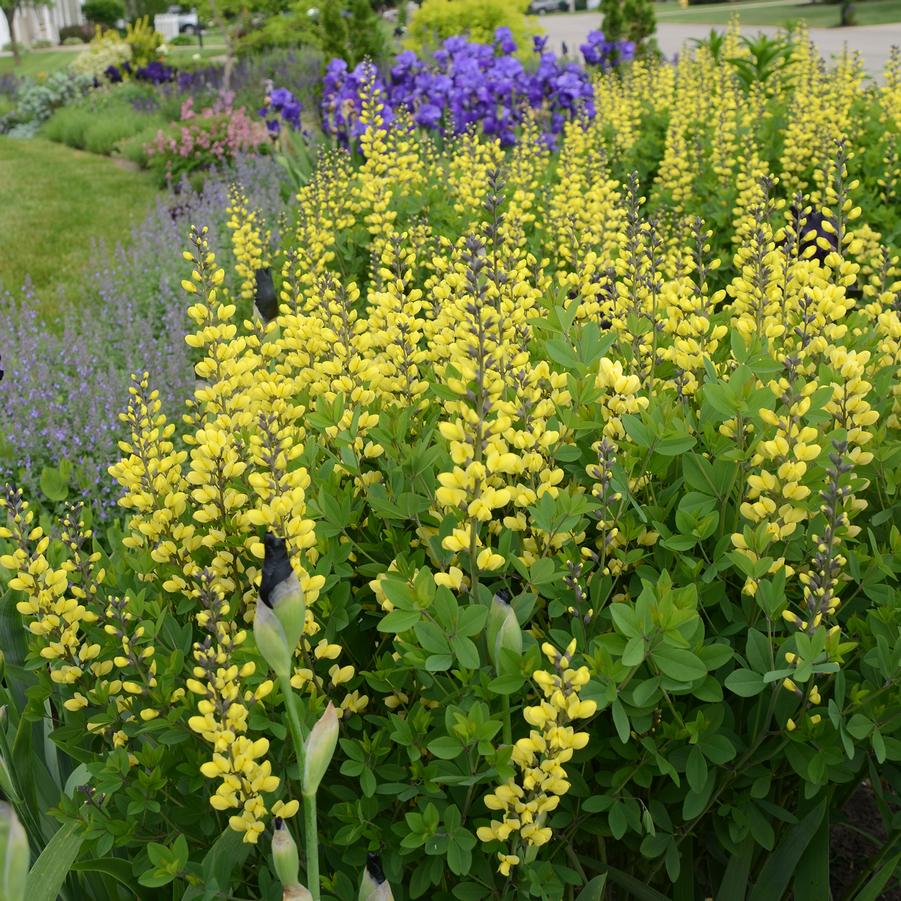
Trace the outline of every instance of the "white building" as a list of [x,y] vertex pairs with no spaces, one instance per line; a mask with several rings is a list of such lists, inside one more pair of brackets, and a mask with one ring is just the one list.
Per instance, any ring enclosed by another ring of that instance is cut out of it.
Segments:
[[[81,0],[52,0],[45,5],[27,6],[17,12],[15,19],[15,31],[18,42],[25,44],[30,44],[40,40],[46,40],[55,45],[59,43],[59,29],[66,26],[80,24],[85,21],[81,12]],[[0,13],[0,48],[11,42],[5,16]]]

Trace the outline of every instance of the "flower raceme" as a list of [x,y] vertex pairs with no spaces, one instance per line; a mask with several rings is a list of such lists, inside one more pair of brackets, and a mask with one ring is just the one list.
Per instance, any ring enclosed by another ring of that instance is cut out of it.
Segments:
[[[816,797],[832,776],[896,753],[893,731],[893,561],[899,542],[886,501],[898,438],[898,272],[887,214],[871,203],[857,139],[807,148],[818,172],[770,135],[784,119],[805,120],[808,94],[841,125],[861,102],[889,121],[886,88],[860,93],[853,67],[826,72],[800,45],[789,74],[746,94],[728,64],[702,48],[670,67],[640,60],[624,72],[596,74],[592,90],[605,117],[567,116],[551,151],[535,111],[516,120],[514,147],[497,134],[423,135],[367,68],[357,109],[362,160],[340,149],[326,154],[284,218],[270,223],[238,189],[228,197],[227,247],[195,228],[183,260],[195,383],[179,417],[143,373],[135,377],[122,422],[121,460],[110,469],[122,493],[124,545],[108,560],[80,513],[55,534],[16,491],[5,495],[3,566],[27,631],[28,664],[71,740],[121,765],[128,788],[171,765],[166,792],[188,783],[249,844],[304,805],[302,854],[309,856],[318,796],[324,841],[368,846],[324,856],[335,869],[290,890],[347,894],[370,850],[384,844],[386,872],[444,893],[475,872],[490,896],[523,896],[541,879],[554,891],[558,841],[587,856],[599,836],[637,867],[642,854],[659,857],[652,880],[667,892],[683,835],[697,834],[722,853],[692,864],[715,868],[758,822],[760,792],[776,779],[788,805]],[[368,868],[362,898],[390,897],[383,871]],[[658,126],[659,173],[647,182],[648,133]],[[279,876],[288,889],[298,878],[290,847]],[[709,816],[701,806],[713,781],[722,801]],[[730,32],[724,58],[744,53]],[[136,821],[135,842],[158,838]],[[590,845],[577,833],[590,814]]]
[[513,749],[513,761],[519,770],[519,777],[500,786],[483,800],[489,810],[501,812],[502,818],[478,829],[478,838],[484,842],[498,841],[513,847],[515,853],[498,852],[500,874],[509,876],[513,867],[522,861],[534,859],[536,850],[551,840],[552,832],[546,821],[570,787],[564,766],[572,759],[573,753],[587,746],[589,733],[575,731],[571,723],[577,720],[591,718],[597,711],[596,701],[580,699],[578,692],[588,684],[590,672],[586,666],[571,668],[576,645],[575,638],[562,654],[549,642],[541,646],[554,671],[536,670],[532,676],[544,696],[539,704],[523,708],[523,717],[532,728],[528,736],[517,741]]

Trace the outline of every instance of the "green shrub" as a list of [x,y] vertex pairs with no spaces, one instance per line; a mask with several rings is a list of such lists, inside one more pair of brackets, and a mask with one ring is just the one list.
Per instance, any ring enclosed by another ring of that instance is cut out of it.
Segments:
[[70,105],[57,110],[44,125],[42,131],[43,136],[52,141],[70,146],[79,149],[85,149],[85,136],[86,132],[96,118],[96,113],[82,105]]
[[91,152],[110,156],[122,141],[148,131],[154,126],[158,128],[164,124],[162,118],[135,111],[128,113],[120,110],[116,113],[97,117],[93,123],[84,133],[85,149]]
[[62,40],[61,43],[64,46],[72,46],[81,45],[85,42],[83,38],[73,35]]
[[497,27],[508,26],[514,38],[522,49],[527,43],[530,36],[538,32],[539,26],[525,14],[529,0],[424,0],[423,4],[414,14],[410,22],[406,46],[419,53],[436,48],[446,38],[456,35],[468,35],[471,40],[491,44]]
[[117,22],[124,18],[125,12],[123,4],[117,0],[86,0],[82,8],[83,15],[89,22],[110,28],[115,27]]

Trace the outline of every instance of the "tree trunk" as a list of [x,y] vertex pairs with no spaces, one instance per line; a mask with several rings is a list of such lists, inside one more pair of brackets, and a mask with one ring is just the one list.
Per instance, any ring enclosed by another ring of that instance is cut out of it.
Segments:
[[7,21],[10,38],[10,44],[14,59],[15,64],[18,65],[22,62],[18,43],[16,39],[14,21],[17,4],[11,7],[0,7]]
[[853,20],[851,0],[842,0],[840,17],[840,26],[850,26]]

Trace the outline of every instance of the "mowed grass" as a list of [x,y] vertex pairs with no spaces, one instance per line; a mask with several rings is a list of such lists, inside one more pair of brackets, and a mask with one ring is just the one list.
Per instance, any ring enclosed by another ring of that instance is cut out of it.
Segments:
[[[700,4],[681,9],[675,0],[654,4],[658,24],[704,24],[719,25],[728,24],[733,15],[739,14],[742,26],[783,26],[802,20],[810,27],[838,27],[840,19],[840,3],[822,3],[776,2],[764,0],[753,0],[742,2]],[[901,22],[901,0],[862,0],[853,5],[854,20],[856,25],[874,25]]]
[[83,281],[94,241],[103,240],[112,245],[129,234],[130,228],[154,203],[157,193],[154,181],[147,173],[126,170],[111,160],[40,139],[20,140],[0,137],[0,279],[5,287],[17,291],[29,275],[35,288],[36,303],[44,314],[52,316],[61,296],[73,296]]
[[[48,75],[69,65],[77,57],[78,49],[61,48],[30,51],[23,52],[20,64],[16,66],[14,58],[10,55],[0,56],[0,74],[12,73],[22,76],[38,77],[42,75]],[[171,46],[166,58],[174,64],[184,64],[192,60],[195,54],[199,54],[203,59],[220,56],[225,52],[220,42],[210,47],[205,38],[205,46],[201,48],[197,46]]]

